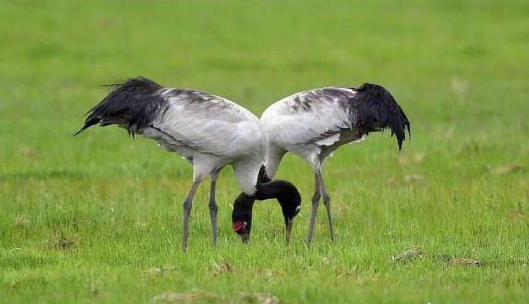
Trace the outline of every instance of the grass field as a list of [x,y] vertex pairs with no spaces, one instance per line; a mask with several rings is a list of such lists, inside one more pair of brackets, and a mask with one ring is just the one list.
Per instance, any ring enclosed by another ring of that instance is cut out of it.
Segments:
[[[253,298],[252,292],[273,295],[282,303],[526,303],[529,296],[529,106],[527,98],[529,90],[529,1],[516,1],[278,1],[0,1],[0,303],[178,303],[176,296],[154,298],[167,292],[187,294],[186,303],[274,303],[274,298]],[[412,124],[412,141],[405,142],[402,153],[389,133],[372,135],[361,144],[341,148],[323,170],[333,201],[337,242],[330,243],[323,207],[320,211],[313,245],[304,245],[314,178],[308,165],[298,157],[286,156],[277,177],[293,181],[301,191],[304,205],[293,230],[293,242],[287,247],[284,243],[282,215],[275,200],[256,205],[251,244],[245,247],[231,230],[231,204],[239,191],[230,168],[223,170],[218,189],[220,236],[218,249],[211,246],[206,182],[200,189],[193,206],[189,253],[181,253],[181,204],[189,187],[192,171],[185,161],[156,147],[154,142],[131,138],[117,127],[95,128],[76,138],[71,135],[82,125],[84,113],[108,92],[101,85],[140,75],[147,76],[168,86],[196,88],[227,97],[259,114],[272,102],[295,91],[330,85],[357,86],[366,81],[385,85],[404,108]],[[420,247],[421,255],[408,254],[393,262],[392,258],[413,247]]]

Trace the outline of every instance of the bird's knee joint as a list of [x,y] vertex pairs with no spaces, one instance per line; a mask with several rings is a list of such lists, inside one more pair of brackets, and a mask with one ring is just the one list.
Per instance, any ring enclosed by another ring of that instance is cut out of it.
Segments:
[[209,208],[210,212],[215,212],[215,214],[218,210],[218,206],[215,201],[210,201],[209,206]]
[[183,204],[183,209],[186,214],[189,214],[192,208],[192,205],[190,200],[185,200]]
[[312,197],[312,201],[313,205],[317,205],[319,203],[321,196],[319,193],[314,193],[314,195]]
[[329,205],[330,203],[331,198],[330,197],[327,193],[324,193],[323,196],[323,202],[325,205]]

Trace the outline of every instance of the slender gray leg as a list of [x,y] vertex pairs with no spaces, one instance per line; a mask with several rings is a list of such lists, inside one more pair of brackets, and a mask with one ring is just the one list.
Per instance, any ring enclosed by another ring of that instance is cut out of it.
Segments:
[[217,218],[218,206],[216,202],[215,196],[216,188],[216,180],[212,178],[211,183],[210,192],[209,207],[211,219],[211,223],[213,242],[213,246],[217,246],[218,231],[217,228]]
[[189,224],[190,214],[192,207],[192,201],[200,182],[195,181],[192,186],[183,204],[183,237],[182,248],[184,253],[186,252],[187,246],[188,234]]
[[309,228],[307,236],[307,244],[310,244],[312,240],[315,223],[316,216],[319,203],[321,197],[320,190],[321,189],[320,184],[320,180],[318,177],[318,173],[316,173],[315,176],[315,191],[312,198],[312,204],[311,215],[309,223]]
[[316,173],[317,178],[319,181],[320,188],[320,192],[323,198],[323,202],[326,208],[327,212],[328,219],[330,232],[331,241],[334,242],[335,238],[333,226],[331,213],[330,202],[330,197],[324,185],[323,179],[321,171],[320,171]]

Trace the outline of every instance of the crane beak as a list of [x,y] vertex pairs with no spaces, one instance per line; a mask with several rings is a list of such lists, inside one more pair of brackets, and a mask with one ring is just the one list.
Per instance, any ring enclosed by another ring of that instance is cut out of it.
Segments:
[[250,241],[250,234],[248,232],[244,232],[246,233],[240,234],[240,235],[242,239],[243,243],[248,244]]
[[293,219],[290,219],[286,220],[285,232],[286,234],[286,243],[289,244],[290,242],[292,226],[293,226]]

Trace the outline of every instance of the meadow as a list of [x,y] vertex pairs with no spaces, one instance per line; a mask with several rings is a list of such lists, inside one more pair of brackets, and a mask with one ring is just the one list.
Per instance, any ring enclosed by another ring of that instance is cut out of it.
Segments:
[[[324,303],[526,303],[529,298],[529,106],[527,99],[529,88],[529,2],[524,0],[370,1],[241,1],[162,1],[65,1],[0,0],[0,303]],[[180,251],[182,202],[189,188],[192,170],[185,161],[158,148],[155,143],[141,138],[133,139],[118,127],[94,128],[78,137],[71,136],[83,123],[83,114],[109,92],[105,85],[142,74],[167,86],[195,88],[230,98],[259,115],[269,104],[296,91],[332,85],[358,86],[365,82],[380,83],[390,90],[409,116],[413,135],[400,152],[389,132],[370,135],[364,143],[342,147],[325,165],[324,173],[332,201],[337,241],[331,244],[324,209],[320,208],[313,245],[305,245],[313,183],[312,171],[302,159],[288,154],[276,176],[296,183],[303,197],[303,208],[294,225],[291,245],[285,246],[283,218],[275,200],[256,204],[250,245],[244,245],[231,229],[231,206],[239,191],[230,167],[223,170],[216,195],[219,203],[219,247],[212,247],[207,201],[208,183],[202,185],[194,201],[188,254]]]

